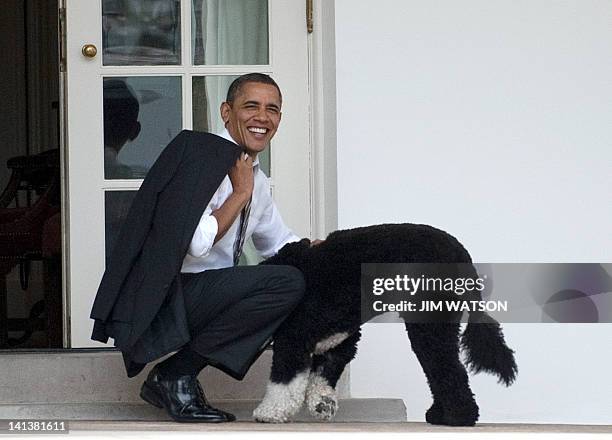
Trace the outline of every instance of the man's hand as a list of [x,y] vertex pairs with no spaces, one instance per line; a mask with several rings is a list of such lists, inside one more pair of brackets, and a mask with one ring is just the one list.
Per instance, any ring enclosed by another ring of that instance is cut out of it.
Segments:
[[246,201],[251,197],[254,186],[253,159],[248,154],[242,153],[232,168],[229,170],[228,174],[233,187],[233,193],[242,197]]
[[326,240],[316,239],[314,240],[312,240],[310,244],[310,247],[316,246],[324,242]]
[[233,189],[232,193],[219,208],[211,213],[217,221],[218,227],[218,231],[213,243],[217,243],[226,233],[238,216],[251,197],[254,186],[253,160],[248,154],[242,153],[228,173]]

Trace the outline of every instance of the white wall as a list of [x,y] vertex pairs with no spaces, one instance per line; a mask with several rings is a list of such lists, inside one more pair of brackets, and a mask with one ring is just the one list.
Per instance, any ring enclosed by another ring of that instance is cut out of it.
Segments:
[[[339,228],[387,222],[423,222],[451,231],[466,245],[476,262],[611,262],[612,171],[612,2],[605,0],[378,0],[336,0],[338,216]],[[527,422],[612,424],[612,382],[610,378],[612,325],[505,324],[506,340],[516,351],[520,371],[517,383],[506,390],[489,375],[471,378],[484,422]],[[402,326],[387,324],[368,325],[351,371],[352,394],[356,397],[399,396],[407,402],[409,420],[422,420],[431,401],[423,373],[411,352]]]

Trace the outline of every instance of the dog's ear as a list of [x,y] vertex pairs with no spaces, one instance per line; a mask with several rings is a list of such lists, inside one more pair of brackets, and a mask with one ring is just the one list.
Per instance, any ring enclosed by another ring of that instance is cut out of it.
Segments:
[[290,265],[300,267],[304,260],[306,251],[310,248],[310,241],[308,238],[304,238],[299,241],[289,243],[282,247],[277,254],[265,260],[260,264]]

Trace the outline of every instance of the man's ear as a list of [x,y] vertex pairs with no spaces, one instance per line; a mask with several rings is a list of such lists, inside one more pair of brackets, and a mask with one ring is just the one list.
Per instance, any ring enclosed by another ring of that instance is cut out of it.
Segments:
[[224,123],[226,126],[229,120],[229,116],[231,109],[231,105],[227,102],[223,102],[220,107],[220,114],[222,119]]

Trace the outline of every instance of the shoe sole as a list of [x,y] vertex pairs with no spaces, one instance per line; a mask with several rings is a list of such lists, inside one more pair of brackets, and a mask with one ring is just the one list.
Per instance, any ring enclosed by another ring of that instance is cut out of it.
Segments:
[[[140,397],[145,401],[156,407],[161,409],[165,409],[163,402],[157,392],[150,388],[145,382],[141,388]],[[225,423],[235,421],[235,419],[231,420],[213,420],[191,419],[185,419],[177,418],[172,415],[166,409],[166,412],[174,421],[184,423]]]

